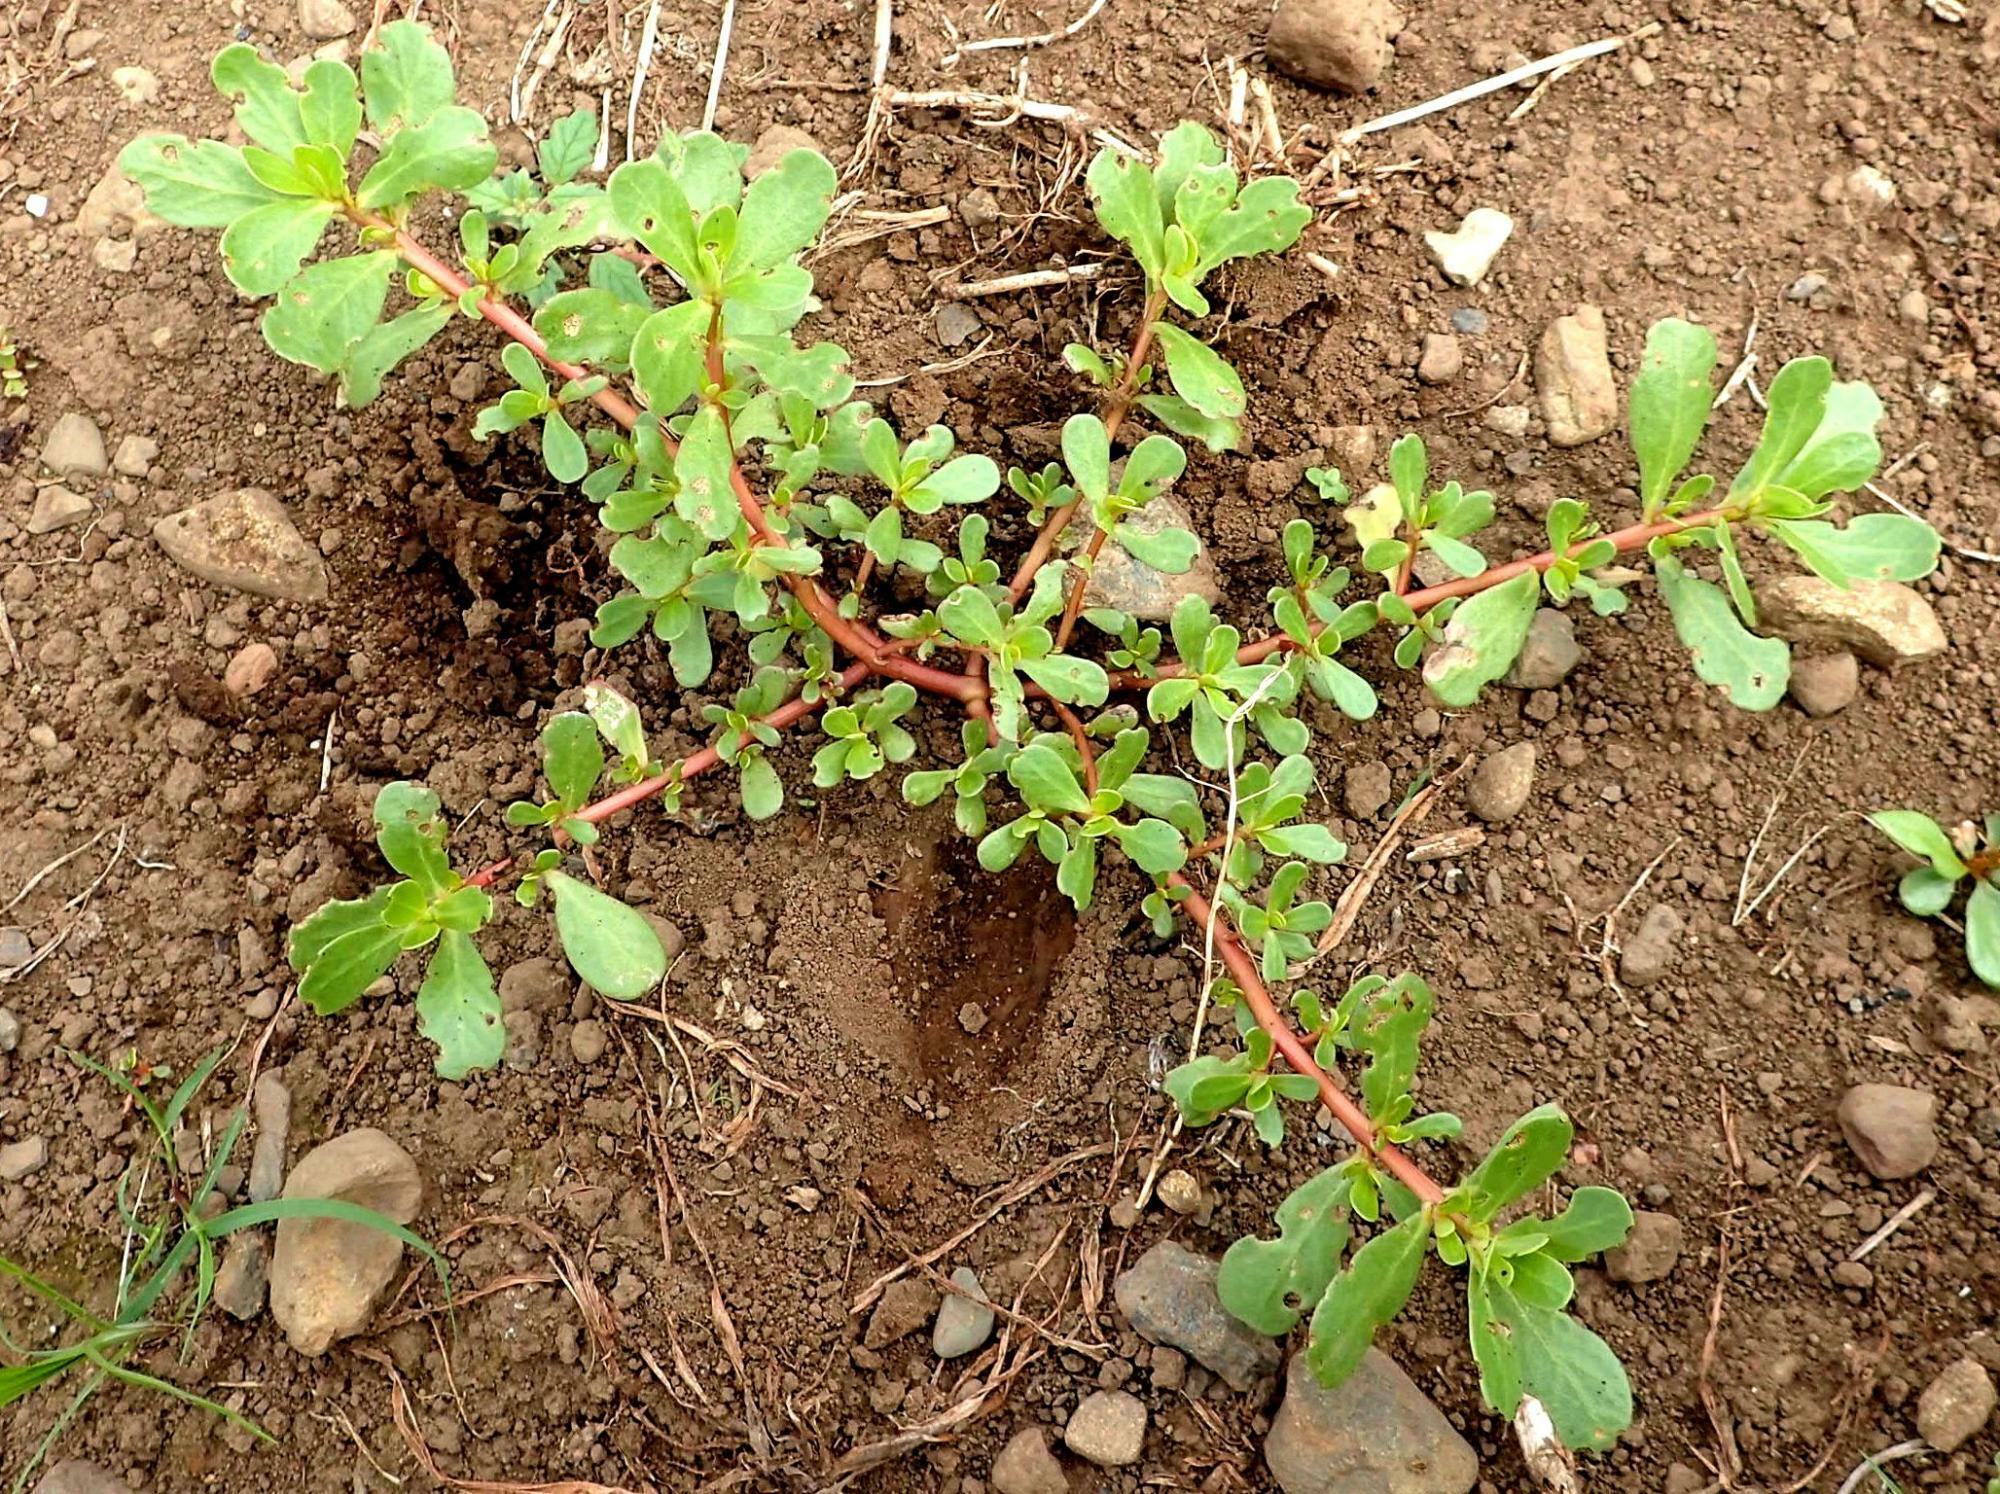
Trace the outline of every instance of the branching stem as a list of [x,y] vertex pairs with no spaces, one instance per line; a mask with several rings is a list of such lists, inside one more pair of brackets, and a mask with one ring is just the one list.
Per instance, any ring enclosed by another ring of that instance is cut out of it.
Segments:
[[1323,1106],[1377,1162],[1425,1204],[1438,1204],[1444,1197],[1444,1189],[1410,1157],[1378,1138],[1366,1115],[1335,1079],[1315,1062],[1309,1048],[1282,1014],[1261,979],[1256,963],[1225,918],[1177,872],[1167,879],[1186,894],[1182,904],[1186,911],[1209,932],[1254,1018],[1295,1071],[1316,1081]]

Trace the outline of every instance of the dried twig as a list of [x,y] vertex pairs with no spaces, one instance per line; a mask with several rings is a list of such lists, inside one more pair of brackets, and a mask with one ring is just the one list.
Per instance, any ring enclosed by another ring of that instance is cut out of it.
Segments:
[[628,161],[635,159],[633,154],[639,105],[657,43],[659,15],[661,0],[652,0],[642,31],[640,46],[628,99],[625,133],[624,157]]
[[953,109],[968,113],[976,124],[986,128],[1005,128],[1023,117],[1086,131],[1093,139],[1128,156],[1148,160],[1150,154],[1096,123],[1093,116],[1076,106],[1026,97],[1025,76],[1021,77],[1015,93],[1005,95],[971,90],[940,89],[917,91],[896,90],[885,95],[887,109]]
[[1858,1263],[1880,1246],[1915,1215],[1936,1199],[1935,1189],[1925,1188],[1917,1196],[1900,1208],[1879,1228],[1857,1246],[1847,1259]]
[[1403,110],[1369,120],[1342,133],[1341,142],[1349,145],[1365,136],[1407,124],[1513,86],[1528,79],[1570,67],[1582,61],[1609,53],[1658,33],[1663,28],[1654,21],[1629,34],[1595,41],[1548,56]]
[[1410,796],[1398,809],[1383,837],[1371,853],[1354,882],[1347,887],[1336,902],[1333,920],[1318,941],[1315,952],[1308,964],[1316,962],[1337,948],[1351,930],[1373,888],[1391,859],[1403,835],[1421,824],[1445,789],[1457,780],[1470,767],[1472,759],[1468,758],[1446,774]]
[[938,286],[938,293],[950,299],[963,300],[1010,294],[1033,289],[1062,286],[1096,279],[1104,269],[1103,261],[1092,261],[1076,265],[1029,271],[974,281],[946,282]]
[[709,131],[713,129],[732,39],[737,0],[724,0],[715,57],[712,65],[710,83],[703,114],[702,131]]
[[960,56],[970,53],[1008,49],[1032,49],[1074,36],[1093,20],[1105,6],[1107,0],[1092,0],[1087,8],[1075,19],[1062,28],[1038,34],[985,39],[962,44],[941,59],[946,67],[953,65]]
[[1868,1456],[1843,1480],[1835,1494],[1854,1494],[1871,1473],[1878,1476],[1878,1486],[1885,1489],[1895,1487],[1880,1471],[1881,1464],[1932,1451],[1931,1445],[1921,1437],[1899,1443]]

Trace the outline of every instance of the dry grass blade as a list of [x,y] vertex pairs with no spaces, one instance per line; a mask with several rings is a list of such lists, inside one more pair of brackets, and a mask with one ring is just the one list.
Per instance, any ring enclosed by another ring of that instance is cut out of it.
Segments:
[[1080,1163],[1111,1154],[1115,1144],[1107,1141],[1076,1149],[1053,1160],[1029,1177],[1008,1185],[970,1224],[934,1247],[878,1276],[850,1302],[849,1316],[857,1316],[873,1304],[887,1286],[913,1269],[931,1265],[974,1236],[1003,1211],[1035,1193],[1063,1172]]
[[442,1470],[417,1424],[406,1385],[387,1353],[372,1346],[357,1346],[356,1355],[380,1366],[390,1381],[392,1414],[396,1427],[413,1455],[428,1475],[438,1483],[468,1494],[649,1494],[623,1485],[606,1485],[591,1481],[570,1479],[547,1482],[515,1482],[458,1478]]
[[[609,1363],[617,1345],[618,1321],[615,1310],[596,1285],[594,1277],[580,1267],[559,1238],[539,1222],[517,1215],[480,1215],[460,1225],[433,1242],[439,1252],[483,1227],[518,1229],[535,1237],[553,1256],[555,1278],[562,1282],[576,1303],[593,1346],[602,1361]],[[391,1305],[402,1299],[429,1267],[419,1264],[404,1279],[390,1299]],[[482,1289],[473,1295],[484,1296],[502,1286],[523,1284],[515,1280]],[[428,1316],[428,1310],[410,1315]]]
[[1038,34],[985,39],[962,44],[944,57],[943,62],[948,68],[963,54],[1006,49],[1032,49],[1074,36],[1090,23],[1105,6],[1107,0],[1092,0],[1087,8],[1071,22],[1061,28]]
[[1364,905],[1404,835],[1422,823],[1444,791],[1468,770],[1473,759],[1468,758],[1409,798],[1399,808],[1380,841],[1368,857],[1355,881],[1344,889],[1335,906],[1333,920],[1317,942],[1315,953],[1302,969],[1331,953],[1349,935]]

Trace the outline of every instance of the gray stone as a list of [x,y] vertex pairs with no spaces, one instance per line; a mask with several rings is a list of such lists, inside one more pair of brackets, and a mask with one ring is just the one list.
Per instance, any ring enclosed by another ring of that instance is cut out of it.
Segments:
[[1766,631],[1796,643],[1832,645],[1850,650],[1869,663],[1888,668],[1942,654],[1949,642],[1930,604],[1912,588],[1893,581],[1855,580],[1848,589],[1812,575],[1790,575],[1766,582],[1756,588],[1757,609]]
[[1516,439],[1524,437],[1532,420],[1532,411],[1527,405],[1498,405],[1487,410],[1482,421],[1489,428],[1500,434]]
[[339,0],[299,0],[298,9],[301,29],[311,39],[323,41],[347,36],[356,29],[357,22],[353,12]]
[[1282,0],[1271,20],[1267,34],[1266,57],[1280,71],[1308,83],[1360,94],[1376,87],[1393,58],[1393,39],[1403,27],[1403,15],[1390,0]]
[[997,1494],[1068,1494],[1069,1484],[1061,1464],[1049,1447],[1045,1433],[1039,1427],[1026,1427],[1016,1432],[994,1460],[990,1481]]
[[870,1318],[863,1336],[864,1347],[874,1351],[896,1342],[929,1321],[940,1305],[938,1292],[920,1277],[906,1276],[887,1285]]
[[1573,447],[1600,438],[1615,428],[1618,420],[1618,393],[1609,362],[1606,324],[1599,307],[1585,303],[1570,315],[1558,318],[1543,332],[1534,360],[1535,380],[1550,441],[1558,447]]
[[46,1165],[48,1158],[47,1140],[40,1136],[32,1136],[0,1147],[0,1182],[18,1182],[37,1172]]
[[160,519],[154,527],[154,537],[171,559],[194,575],[218,585],[261,596],[304,603],[325,600],[329,585],[326,569],[317,552],[305,542],[279,500],[264,489],[244,488],[225,492],[196,506]]
[[503,1053],[503,1064],[512,1071],[523,1072],[531,1070],[541,1057],[543,1039],[541,1018],[535,1010],[524,1008],[503,1012],[502,1023],[506,1035]]
[[1285,1393],[1264,1444],[1265,1459],[1284,1494],[1466,1494],[1478,1478],[1478,1459],[1470,1446],[1406,1374],[1380,1350],[1371,1348],[1354,1374],[1331,1391],[1320,1387],[1301,1352],[1293,1356],[1287,1371]]
[[144,190],[122,174],[114,162],[91,189],[78,211],[75,227],[79,238],[87,241],[128,235],[139,237],[163,225],[161,220],[146,209]]
[[1620,979],[1623,984],[1634,987],[1644,987],[1660,979],[1670,968],[1677,953],[1684,930],[1684,921],[1676,910],[1667,904],[1655,904],[1647,912],[1635,932],[1622,941],[1620,963]]
[[1457,378],[1464,368],[1464,356],[1456,335],[1431,333],[1423,337],[1417,371],[1418,379],[1426,384],[1437,385],[1448,383]]
[[1275,1340],[1249,1327],[1222,1308],[1217,1292],[1218,1263],[1170,1241],[1161,1241],[1118,1277],[1113,1288],[1116,1304],[1134,1330],[1150,1342],[1180,1349],[1239,1391],[1248,1391],[1275,1374],[1281,1357]]
[[1124,1467],[1140,1461],[1147,1425],[1147,1408],[1134,1396],[1122,1390],[1100,1390],[1086,1397],[1073,1412],[1064,1430],[1064,1444],[1071,1452],[1102,1468]]
[[969,229],[978,229],[988,227],[999,221],[1003,214],[997,197],[991,190],[981,187],[966,193],[959,199],[957,208],[960,218]]
[[108,474],[110,467],[102,435],[94,421],[82,413],[72,412],[63,415],[55,423],[44,442],[40,457],[43,467],[57,475],[96,479]]
[[17,927],[0,928],[0,971],[15,969],[27,963],[34,956],[34,944],[24,930]]
[[1498,823],[1512,818],[1524,808],[1532,792],[1537,762],[1536,744],[1524,742],[1509,747],[1484,759],[1474,771],[1467,787],[1467,802],[1474,814],[1488,823]]
[[230,1236],[225,1245],[213,1286],[213,1301],[237,1320],[247,1321],[259,1315],[265,1307],[269,1276],[268,1248],[262,1234],[255,1230],[241,1230]]
[[1642,1210],[1636,1212],[1630,1234],[1623,1244],[1605,1252],[1605,1268],[1611,1279],[1630,1284],[1640,1284],[1662,1279],[1671,1273],[1681,1253],[1684,1233],[1682,1222],[1674,1215]]
[[1567,612],[1552,608],[1540,608],[1531,621],[1523,647],[1503,681],[1508,686],[1524,690],[1553,689],[1571,674],[1581,658],[1581,650],[1576,641],[1573,621]]
[[277,1073],[267,1072],[259,1075],[253,1091],[252,1106],[256,1135],[248,1177],[248,1195],[252,1202],[265,1202],[278,1197],[283,1189],[291,1112],[291,1094]]
[[970,1267],[959,1267],[952,1272],[950,1280],[960,1291],[944,1294],[933,1329],[932,1344],[934,1354],[943,1359],[956,1358],[975,1351],[985,1343],[993,1331],[996,1315],[976,1273]]
[[1939,1452],[1950,1454],[1982,1430],[1996,1407],[1996,1390],[1991,1376],[1976,1358],[1964,1357],[1947,1366],[1930,1384],[1919,1398],[1916,1420],[1919,1434]]
[[1848,1088],[1839,1101],[1837,1116],[1844,1137],[1866,1169],[1877,1178],[1891,1180],[1913,1176],[1932,1163],[1940,1146],[1935,1128],[1938,1102],[1930,1091],[1877,1083],[1865,1083]]
[[90,1461],[70,1459],[50,1466],[35,1487],[34,1494],[132,1494],[130,1486],[99,1464]]
[[570,1045],[572,1056],[580,1065],[592,1065],[602,1058],[608,1047],[609,1034],[603,1022],[591,1018],[575,1023],[570,1032]]
[[19,1045],[21,1026],[19,1020],[10,1010],[0,1007],[0,1054],[8,1054],[16,1051]]
[[1137,561],[1114,542],[1104,545],[1085,590],[1085,607],[1110,607],[1144,621],[1166,622],[1177,604],[1187,595],[1199,595],[1213,604],[1221,599],[1221,591],[1214,563],[1186,509],[1172,493],[1158,496],[1124,520],[1146,534],[1155,534],[1167,528],[1180,528],[1197,535],[1197,554],[1188,572],[1169,576]]
[[1787,689],[1794,702],[1811,717],[1823,718],[1841,711],[1857,697],[1859,685],[1858,661],[1852,653],[1841,650],[1837,652],[1795,655]]
[[94,507],[89,499],[60,486],[48,486],[38,491],[26,528],[31,535],[42,535],[80,523],[91,515]]
[[1478,336],[1487,332],[1489,325],[1489,316],[1484,310],[1474,307],[1459,307],[1452,312],[1450,322],[1454,331],[1465,335]]
[[1357,819],[1366,819],[1375,815],[1390,800],[1392,793],[1392,776],[1388,765],[1378,760],[1359,763],[1347,768],[1343,780],[1343,795],[1348,814]]
[[959,347],[978,334],[983,328],[983,322],[974,310],[960,302],[950,301],[939,307],[935,315],[935,331],[940,346],[947,349]]
[[1425,241],[1446,277],[1454,285],[1468,287],[1478,284],[1486,275],[1499,251],[1511,235],[1514,226],[1511,217],[1497,209],[1480,207],[1469,212],[1456,230],[1449,233],[1432,229],[1424,234]]
[[[334,1342],[362,1332],[397,1274],[404,1250],[400,1240],[366,1224],[326,1218],[289,1218],[279,1221],[270,1273],[270,1311],[294,1348],[307,1355],[323,1354]],[[371,1208],[398,1224],[408,1224],[422,1205],[423,1183],[413,1158],[389,1136],[371,1127],[342,1134],[305,1154],[286,1180],[285,1199],[338,1198]]]
[[1184,1216],[1196,1215],[1202,1212],[1206,1197],[1199,1183],[1192,1174],[1183,1169],[1175,1168],[1162,1175],[1156,1192],[1162,1204],[1174,1213]]

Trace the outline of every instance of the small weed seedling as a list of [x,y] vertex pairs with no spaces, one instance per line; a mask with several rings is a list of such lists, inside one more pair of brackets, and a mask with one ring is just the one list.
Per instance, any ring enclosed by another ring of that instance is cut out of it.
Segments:
[[1972,883],[1962,914],[1964,946],[1970,970],[1985,984],[2000,988],[2000,813],[1986,815],[1983,827],[1967,821],[1950,833],[1929,816],[1910,810],[1885,810],[1868,815],[1869,821],[1901,849],[1925,863],[1903,874],[1897,894],[1908,911],[1925,918],[1943,917],[1964,882]]
[[18,401],[27,399],[29,389],[27,375],[34,367],[34,361],[21,353],[11,332],[4,324],[0,324],[0,398]]
[[12,1406],[44,1387],[73,1386],[67,1404],[8,1485],[9,1494],[20,1494],[65,1431],[97,1391],[111,1381],[166,1396],[223,1418],[268,1441],[269,1434],[235,1410],[133,1366],[132,1360],[161,1340],[179,1334],[184,1353],[211,1302],[219,1243],[238,1231],[286,1219],[323,1218],[362,1224],[395,1237],[434,1265],[450,1294],[445,1261],[420,1237],[373,1210],[344,1200],[279,1199],[218,1210],[216,1182],[248,1119],[240,1107],[233,1112],[208,1162],[182,1154],[179,1137],[191,1106],[227,1053],[219,1048],[201,1061],[162,1104],[145,1080],[166,1077],[170,1071],[134,1059],[108,1068],[80,1054],[71,1058],[122,1092],[128,1110],[145,1116],[149,1150],[118,1181],[117,1202],[125,1233],[114,1299],[101,1310],[84,1305],[6,1256],[0,1256],[0,1276],[16,1281],[55,1313],[53,1333],[72,1329],[66,1341],[53,1348],[25,1348],[0,1331],[0,1343],[14,1363],[0,1367],[0,1407]]
[[[1253,1031],[1236,1066],[1180,1081],[1191,1116],[1245,1107],[1269,1144],[1282,1139],[1280,1100],[1319,1098],[1357,1142],[1357,1155],[1284,1206],[1280,1241],[1235,1252],[1229,1297],[1277,1332],[1314,1309],[1313,1366],[1335,1382],[1407,1295],[1428,1249],[1465,1270],[1488,1399],[1501,1409],[1534,1392],[1575,1446],[1603,1447],[1625,1423],[1629,1399],[1608,1350],[1564,1314],[1568,1265],[1618,1237],[1627,1214],[1611,1194],[1581,1189],[1556,1219],[1498,1220],[1562,1163],[1570,1126],[1547,1106],[1523,1117],[1489,1161],[1448,1191],[1399,1148],[1450,1130],[1410,1112],[1408,1079],[1430,994],[1409,978],[1301,1012],[1314,1036],[1305,1042],[1277,1000],[1331,916],[1311,885],[1346,847],[1313,821],[1308,698],[1362,720],[1379,708],[1366,668],[1412,668],[1445,705],[1467,707],[1514,663],[1538,606],[1626,607],[1611,561],[1646,558],[1698,676],[1747,710],[1775,706],[1789,679],[1788,645],[1758,634],[1745,537],[1771,539],[1828,580],[1922,577],[1936,564],[1937,535],[1899,514],[1833,520],[1833,500],[1875,473],[1879,400],[1810,356],[1778,372],[1761,438],[1730,481],[1686,473],[1708,422],[1717,345],[1705,329],[1674,319],[1653,327],[1629,400],[1641,511],[1613,529],[1581,498],[1551,506],[1545,550],[1496,563],[1482,546],[1494,496],[1435,475],[1419,437],[1395,443],[1390,484],[1354,502],[1339,471],[1313,469],[1312,492],[1348,513],[1359,568],[1336,562],[1307,518],[1283,524],[1283,572],[1265,615],[1229,620],[1192,596],[1160,628],[1084,600],[1106,546],[1166,575],[1190,569],[1197,538],[1147,510],[1188,469],[1187,443],[1221,454],[1240,447],[1245,386],[1196,325],[1212,311],[1205,284],[1225,264],[1290,248],[1313,217],[1284,176],[1244,181],[1206,129],[1184,122],[1158,140],[1150,162],[1107,148],[1086,173],[1096,220],[1135,260],[1144,290],[1124,349],[1071,344],[1063,357],[1094,403],[1062,426],[1060,463],[1004,472],[941,425],[905,434],[861,398],[844,348],[797,335],[819,304],[803,256],[820,239],[837,184],[825,158],[797,149],[746,183],[745,149],[706,132],[670,137],[599,184],[583,179],[597,123],[581,111],[553,124],[532,168],[500,174],[480,115],[456,103],[449,58],[420,24],[386,24],[359,67],[315,61],[298,89],[248,45],[223,50],[213,68],[248,144],[148,135],[119,158],[167,222],[221,231],[222,268],[245,295],[272,299],[261,328],[278,355],[332,377],[342,401],[359,405],[455,315],[484,319],[510,340],[500,359],[513,384],[476,428],[534,439],[551,476],[596,504],[621,590],[598,608],[593,643],[659,658],[686,691],[731,682],[701,713],[712,740],[680,761],[654,762],[637,708],[603,687],[542,731],[543,797],[506,812],[539,845],[479,870],[454,870],[438,798],[411,783],[383,787],[374,806],[383,858],[401,879],[295,927],[288,954],[316,1011],[350,1006],[405,953],[428,951],[417,1011],[447,1077],[496,1064],[503,1048],[499,1000],[475,939],[495,913],[489,887],[513,874],[523,904],[548,899],[567,959],[603,995],[633,998],[659,981],[666,961],[651,925],[575,869],[609,817],[654,799],[672,814],[697,775],[731,769],[745,813],[767,819],[787,803],[780,734],[812,716],[825,731],[810,772],[817,791],[908,764],[901,791],[911,805],[947,800],[990,871],[1033,851],[1080,909],[1112,871],[1164,937],[1183,916],[1216,942]],[[925,697],[963,712],[959,761],[920,761],[911,715]],[[1188,777],[1167,771],[1157,733],[1186,735],[1173,759],[1236,775],[1227,829]],[[456,197],[456,264],[423,245],[409,227],[419,200]],[[1325,1067],[1349,1051],[1370,1057],[1359,1105]],[[1351,1220],[1394,1220],[1340,1269]],[[1033,529],[1010,575],[994,552]],[[336,223],[344,252],[315,257]]]

